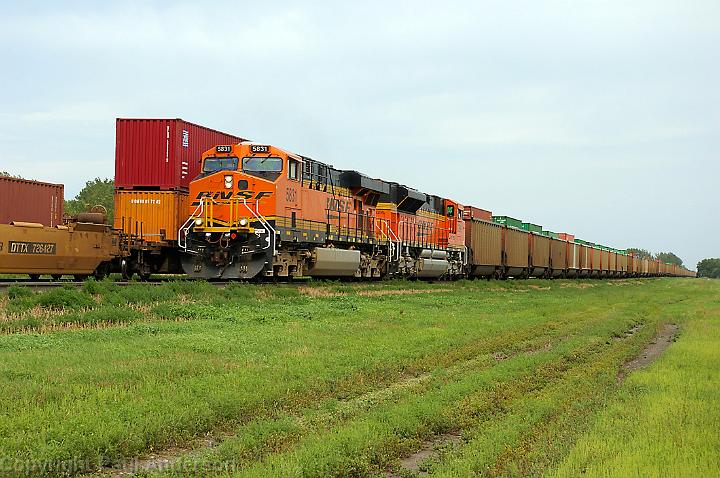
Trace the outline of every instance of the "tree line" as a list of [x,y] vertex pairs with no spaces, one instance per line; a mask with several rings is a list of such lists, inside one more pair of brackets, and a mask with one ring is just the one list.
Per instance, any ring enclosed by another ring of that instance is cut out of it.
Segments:
[[720,258],[710,258],[702,260],[698,263],[697,268],[697,273],[698,277],[715,278],[720,278]]
[[643,259],[654,260],[658,260],[664,263],[671,264],[679,266],[683,266],[683,260],[675,254],[671,252],[661,252],[654,255],[650,252],[644,249],[636,248],[629,248],[627,251],[634,254],[634,256]]

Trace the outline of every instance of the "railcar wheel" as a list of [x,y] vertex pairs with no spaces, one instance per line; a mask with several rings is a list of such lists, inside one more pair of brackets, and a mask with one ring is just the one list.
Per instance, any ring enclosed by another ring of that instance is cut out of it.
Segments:
[[61,279],[62,275],[60,274],[52,274],[51,276],[54,281],[59,281]]
[[121,263],[120,268],[122,279],[127,281],[132,279],[132,278],[134,274],[131,269],[130,263],[126,259],[122,259]]
[[72,276],[74,277],[74,279],[79,282],[85,281],[89,276],[84,274],[76,274]]
[[30,280],[33,281],[38,281],[40,277],[40,275],[39,274],[29,274]]
[[101,263],[95,270],[92,275],[95,279],[99,281],[104,279],[108,274],[109,268],[107,263]]

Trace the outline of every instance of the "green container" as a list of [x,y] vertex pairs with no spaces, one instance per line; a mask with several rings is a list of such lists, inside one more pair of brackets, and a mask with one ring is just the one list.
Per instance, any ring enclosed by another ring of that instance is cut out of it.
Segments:
[[548,234],[545,234],[554,239],[558,239],[559,238],[558,233],[557,233],[550,231],[543,231],[543,233],[547,233]]
[[507,216],[492,216],[493,222],[499,224],[506,225],[509,227],[513,227],[519,229],[523,229],[523,221]]
[[574,242],[578,244],[584,245],[588,245],[589,243],[583,240],[579,239],[575,239]]
[[526,230],[526,231],[538,233],[542,233],[542,226],[536,224],[528,223],[522,223],[522,229]]

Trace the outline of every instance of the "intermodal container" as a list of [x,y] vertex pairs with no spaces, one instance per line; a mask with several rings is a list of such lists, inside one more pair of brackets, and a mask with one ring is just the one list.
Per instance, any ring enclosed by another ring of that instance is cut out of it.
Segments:
[[178,230],[188,218],[188,193],[181,191],[155,191],[115,190],[115,212],[114,227],[151,243],[173,245],[177,238]]
[[64,186],[60,184],[55,184],[1,176],[0,177],[0,223],[6,224],[13,221],[38,223],[52,227],[62,224],[64,201]]
[[474,219],[479,220],[492,221],[492,212],[490,211],[479,208],[472,206],[464,206],[463,213],[463,219],[466,220]]
[[491,277],[502,263],[502,226],[498,224],[481,220],[466,220],[465,224],[466,244],[469,248],[470,258],[470,263],[473,276]]
[[235,144],[244,141],[243,138],[214,130],[179,119],[135,119],[117,118],[116,125],[115,185],[119,189],[172,190],[187,190],[190,182],[200,173],[200,161],[202,153],[217,145]]
[[540,233],[542,232],[542,226],[536,224],[530,223],[522,223],[522,229],[527,230],[525,231]]
[[519,229],[523,229],[523,221],[507,216],[492,216],[493,222],[500,224],[505,225]]

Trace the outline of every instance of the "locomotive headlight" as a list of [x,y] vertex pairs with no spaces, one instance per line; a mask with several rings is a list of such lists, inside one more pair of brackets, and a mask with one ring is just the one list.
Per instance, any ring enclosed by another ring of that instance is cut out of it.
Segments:
[[248,220],[245,218],[241,218],[243,219],[240,219],[239,223],[241,227],[246,227],[248,224]]
[[231,175],[225,175],[224,178],[224,184],[226,189],[231,189],[232,187],[233,180],[233,176]]
[[203,222],[204,221],[200,218],[196,218],[198,219],[194,219],[196,220],[194,221],[196,226],[202,226]]

